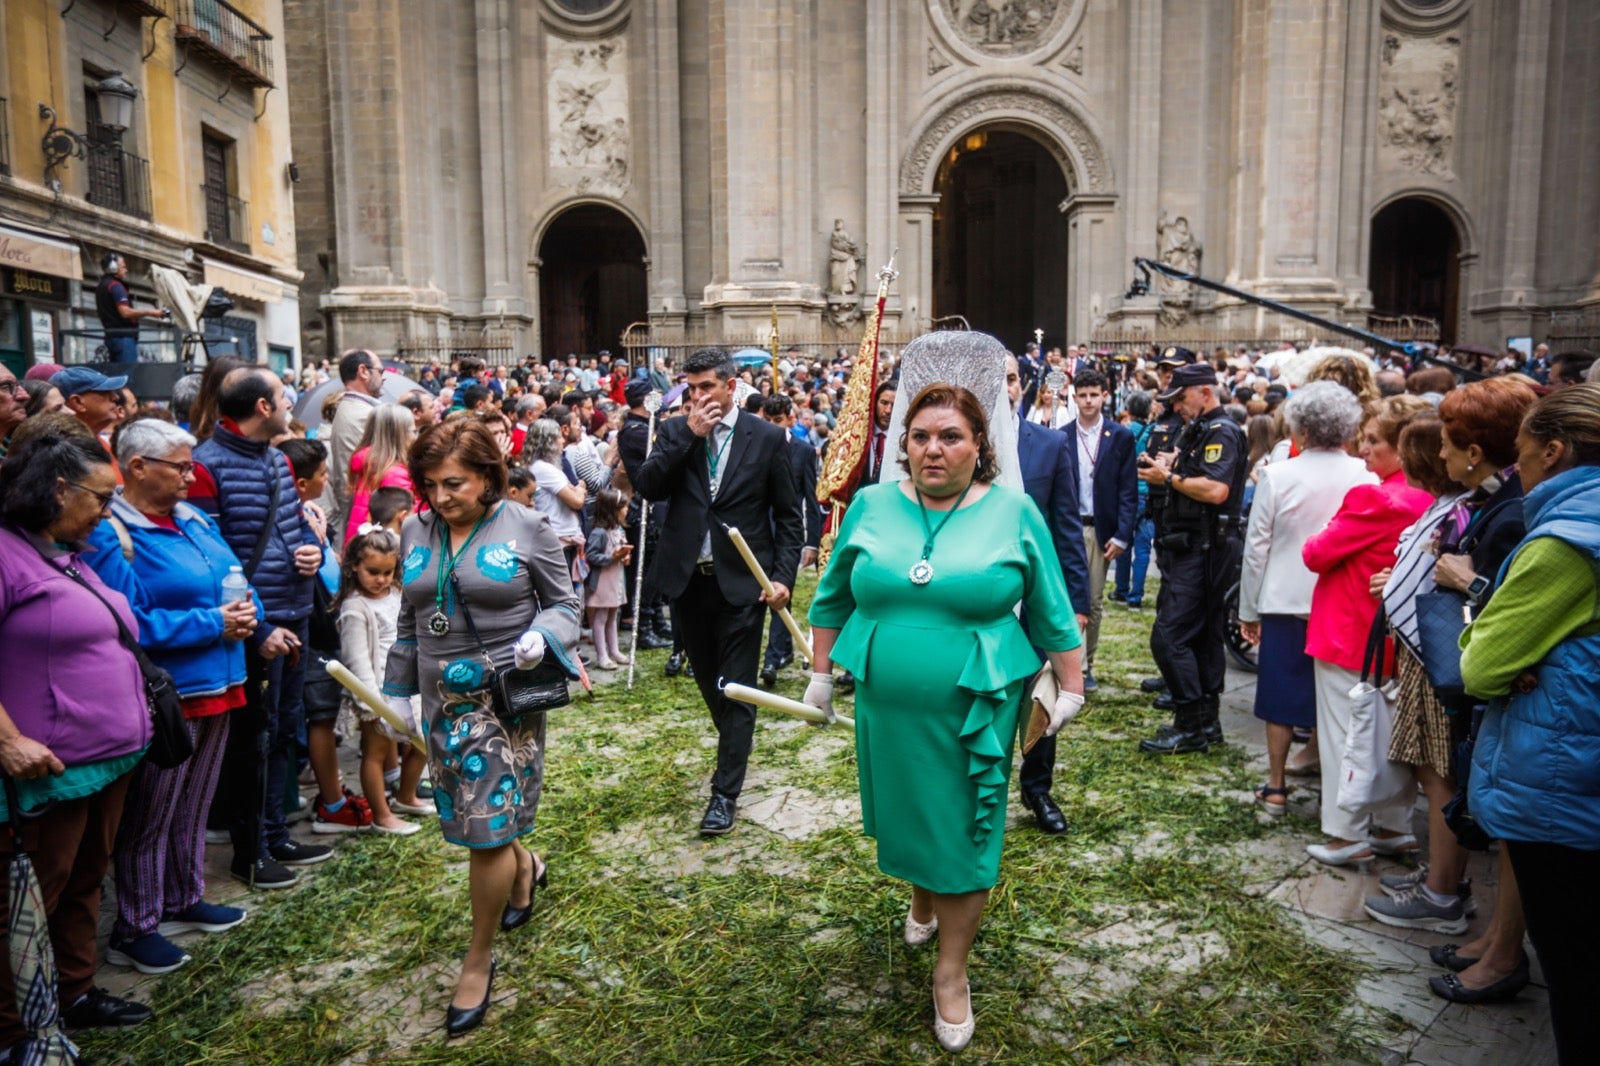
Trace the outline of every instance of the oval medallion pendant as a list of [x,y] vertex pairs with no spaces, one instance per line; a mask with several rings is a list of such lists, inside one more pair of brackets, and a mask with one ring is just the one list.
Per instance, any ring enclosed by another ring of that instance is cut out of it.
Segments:
[[451,626],[448,617],[441,611],[435,611],[430,617],[427,623],[428,629],[432,635],[441,637],[447,635],[450,631]]
[[912,583],[919,586],[928,584],[934,576],[933,568],[927,559],[921,559],[910,568],[909,576]]

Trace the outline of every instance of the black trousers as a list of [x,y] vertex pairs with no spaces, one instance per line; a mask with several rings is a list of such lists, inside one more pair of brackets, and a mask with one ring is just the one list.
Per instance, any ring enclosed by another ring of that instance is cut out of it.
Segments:
[[792,636],[775,611],[768,611],[771,616],[769,627],[769,635],[764,660],[766,665],[776,668],[778,663],[785,659],[792,659],[794,652]]
[[676,632],[680,635],[697,683],[719,735],[716,768],[711,781],[714,791],[732,798],[740,794],[752,745],[756,712],[752,706],[725,698],[719,686],[725,682],[756,686],[763,616],[768,609],[762,602],[740,607],[726,602],[714,575],[693,572],[684,593],[671,604]]
[[1550,843],[1505,841],[1521,897],[1526,924],[1548,986],[1550,1009],[1559,1062],[1566,1065],[1593,1061],[1600,1043],[1600,995],[1596,991],[1594,961],[1600,954],[1600,918],[1588,893],[1600,879],[1600,851],[1585,851]]
[[1226,595],[1239,576],[1243,541],[1230,536],[1206,550],[1158,551],[1161,583],[1150,646],[1158,668],[1176,704],[1191,704],[1220,693],[1224,687],[1226,666]]

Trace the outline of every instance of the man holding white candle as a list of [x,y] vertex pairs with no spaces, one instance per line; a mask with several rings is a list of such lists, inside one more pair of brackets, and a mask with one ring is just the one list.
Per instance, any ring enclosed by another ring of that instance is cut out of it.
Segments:
[[[753,740],[755,709],[723,696],[718,680],[756,686],[764,612],[787,606],[804,538],[801,505],[790,467],[784,430],[738,409],[732,399],[736,367],[726,352],[711,348],[698,350],[685,360],[687,417],[661,422],[653,451],[636,472],[635,488],[652,502],[670,501],[653,570],[658,588],[670,599],[696,679],[720,736],[709,805],[699,828],[704,835],[721,835],[731,830]],[[771,578],[772,592],[764,592],[724,527],[740,528],[754,557]]]

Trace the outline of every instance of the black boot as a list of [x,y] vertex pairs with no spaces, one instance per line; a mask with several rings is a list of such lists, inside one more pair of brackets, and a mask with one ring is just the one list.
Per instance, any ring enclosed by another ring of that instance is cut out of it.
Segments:
[[1225,741],[1220,721],[1220,694],[1212,693],[1205,696],[1205,709],[1206,715],[1203,732],[1209,745],[1223,745]]
[[1157,676],[1142,679],[1140,683],[1140,691],[1146,693],[1151,693],[1164,692],[1168,689],[1163,677]]
[[1171,727],[1165,727],[1154,737],[1140,741],[1139,747],[1142,752],[1159,755],[1169,755],[1207,751],[1209,747],[1204,731],[1206,719],[1204,701],[1178,704],[1175,710],[1175,724]]

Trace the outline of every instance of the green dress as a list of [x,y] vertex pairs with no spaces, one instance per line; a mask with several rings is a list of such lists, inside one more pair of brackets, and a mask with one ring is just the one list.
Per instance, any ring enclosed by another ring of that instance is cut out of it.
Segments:
[[[938,535],[930,560],[936,573],[929,584],[918,586],[908,578],[926,539],[918,506],[896,484],[882,484],[859,491],[847,511],[833,553],[809,613],[812,626],[841,629],[831,658],[856,676],[856,736],[864,831],[877,840],[879,869],[936,893],[961,893],[991,888],[997,880],[1012,757],[1024,689],[1041,664],[1013,609],[1021,601],[1026,608],[1034,643],[1048,651],[1068,650],[1082,644],[1049,530],[1032,500],[1020,491],[994,486],[979,501],[953,513]],[[929,511],[933,524],[946,516]]]

